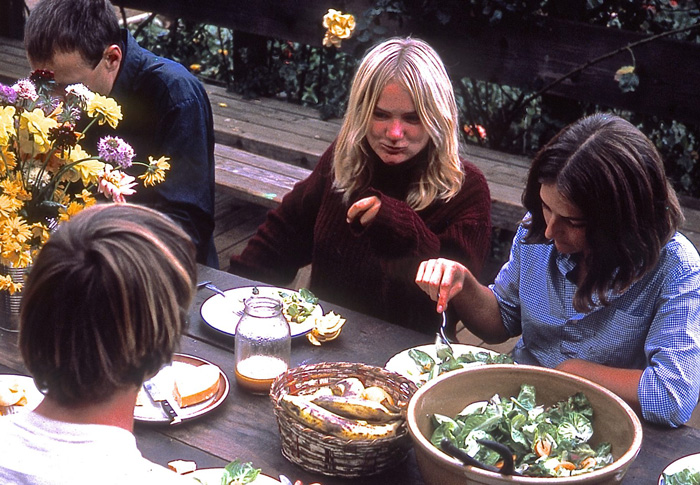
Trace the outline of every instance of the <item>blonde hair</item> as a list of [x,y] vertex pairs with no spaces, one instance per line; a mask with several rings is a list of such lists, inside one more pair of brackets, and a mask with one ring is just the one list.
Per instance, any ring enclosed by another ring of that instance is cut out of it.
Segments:
[[366,135],[380,94],[389,82],[396,82],[410,93],[417,113],[430,138],[428,145],[428,166],[418,183],[409,189],[406,202],[415,210],[425,209],[436,200],[449,200],[460,191],[464,178],[459,157],[460,146],[458,113],[452,85],[442,62],[437,53],[424,41],[408,37],[388,39],[370,50],[363,59],[352,82],[347,111],[335,146],[333,167],[335,188],[343,193],[343,200],[347,203],[356,194],[368,186],[370,174],[368,164],[369,156],[366,143]]

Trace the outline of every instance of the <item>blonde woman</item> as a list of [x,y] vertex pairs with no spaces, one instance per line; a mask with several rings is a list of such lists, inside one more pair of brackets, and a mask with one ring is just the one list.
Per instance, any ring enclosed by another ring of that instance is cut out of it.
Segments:
[[362,60],[352,84],[347,111],[338,138],[322,156],[311,175],[297,185],[268,217],[241,255],[232,257],[229,271],[279,285],[290,284],[300,267],[312,263],[310,289],[322,299],[408,327],[429,333],[434,332],[440,320],[429,297],[414,284],[414,275],[421,260],[432,257],[448,257],[459,261],[476,274],[480,272],[489,247],[491,229],[489,190],[479,169],[459,157],[459,122],[453,90],[444,66],[437,53],[423,41],[411,38],[392,38],[374,47]]

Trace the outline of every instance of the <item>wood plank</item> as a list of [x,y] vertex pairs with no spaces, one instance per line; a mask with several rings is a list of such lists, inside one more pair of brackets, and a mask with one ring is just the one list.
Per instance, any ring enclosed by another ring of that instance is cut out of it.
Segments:
[[216,184],[227,189],[230,193],[270,208],[275,207],[281,202],[283,196],[290,191],[298,181],[305,178],[311,171],[289,164],[267,158],[241,150],[217,144],[215,151],[216,157]]
[[25,52],[23,43],[21,39],[15,39],[4,37],[0,37],[0,81],[4,84],[12,84],[17,80],[28,76],[31,71]]

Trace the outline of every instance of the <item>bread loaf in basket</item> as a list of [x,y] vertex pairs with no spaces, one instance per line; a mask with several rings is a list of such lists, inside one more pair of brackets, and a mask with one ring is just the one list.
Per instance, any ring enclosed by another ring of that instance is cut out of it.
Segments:
[[[270,390],[270,394],[280,431],[282,453],[290,461],[309,471],[331,476],[358,477],[379,473],[396,466],[404,460],[411,445],[404,418],[408,402],[417,388],[409,379],[383,368],[358,363],[336,362],[324,362],[289,369],[275,380]],[[306,396],[313,394],[320,388],[328,387],[346,378],[357,378],[367,387],[375,386],[383,388],[391,397],[396,411],[402,414],[398,427],[389,435],[374,439],[346,439],[312,429],[299,421],[283,402],[285,395]]]

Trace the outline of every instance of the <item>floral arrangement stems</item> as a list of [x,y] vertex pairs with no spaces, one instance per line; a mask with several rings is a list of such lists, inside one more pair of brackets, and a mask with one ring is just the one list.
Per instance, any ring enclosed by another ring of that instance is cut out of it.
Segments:
[[[86,207],[94,204],[98,193],[115,202],[125,202],[127,197],[135,193],[139,180],[145,188],[162,182],[170,166],[167,157],[154,158],[150,155],[147,162],[137,161],[132,147],[124,140],[113,135],[101,138],[92,155],[81,145],[84,135],[95,123],[116,128],[122,119],[121,108],[114,99],[93,92],[80,83],[62,89],[57,85],[50,71],[34,71],[29,78],[21,80],[11,86],[0,85],[0,264],[10,268],[25,268],[31,265],[35,256],[49,237],[51,229]],[[0,290],[13,294],[21,290],[22,282],[8,274],[0,275]],[[81,131],[77,128],[82,122],[85,126]]]

